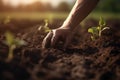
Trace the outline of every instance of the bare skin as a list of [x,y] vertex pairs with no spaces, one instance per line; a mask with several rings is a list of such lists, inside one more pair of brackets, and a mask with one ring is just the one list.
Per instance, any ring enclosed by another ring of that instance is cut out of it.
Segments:
[[64,22],[62,26],[56,29],[55,29],[48,33],[48,34],[44,39],[42,45],[43,48],[47,48],[51,47],[55,48],[57,44],[61,41],[65,42],[64,43],[63,49],[65,49],[69,46],[69,42],[70,43],[72,38],[73,38],[74,33],[77,28],[77,27],[82,20],[86,17],[87,17],[89,13],[93,10],[99,1],[100,0],[77,0],[74,6],[66,20]]

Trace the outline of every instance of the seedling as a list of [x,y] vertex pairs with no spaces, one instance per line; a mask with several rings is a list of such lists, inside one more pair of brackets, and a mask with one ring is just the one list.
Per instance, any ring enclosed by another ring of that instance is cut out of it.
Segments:
[[42,31],[46,33],[51,31],[51,30],[48,26],[48,20],[46,20],[48,19],[44,20],[45,24],[44,26],[40,26],[38,29],[38,31]]
[[7,60],[7,61],[11,61],[13,57],[13,52],[15,48],[23,45],[26,45],[26,42],[23,40],[19,40],[21,39],[15,38],[15,36],[10,32],[6,32],[5,35],[6,39],[5,43],[8,45],[9,49]]
[[111,29],[108,27],[106,27],[106,23],[104,19],[101,17],[100,17],[98,26],[96,27],[92,27],[88,29],[88,32],[91,33],[91,39],[94,40],[99,39],[97,38],[101,37],[102,32],[107,29]]

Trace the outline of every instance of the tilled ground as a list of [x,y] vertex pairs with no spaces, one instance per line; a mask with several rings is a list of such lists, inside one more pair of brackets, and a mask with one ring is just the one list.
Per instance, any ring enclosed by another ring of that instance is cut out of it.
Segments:
[[[8,47],[2,42],[6,39],[5,38],[3,34],[0,35],[0,80],[120,80],[120,30],[120,24],[118,20],[109,20],[108,23],[110,26],[110,30],[106,31],[102,34],[103,36],[95,41],[91,41],[90,38],[90,34],[87,33],[87,27],[83,29],[81,26],[78,32],[74,38],[72,44],[71,42],[72,47],[63,51],[61,48],[53,49],[52,48],[46,49],[41,49],[41,43],[45,35],[40,32],[36,32],[36,33],[33,32],[33,28],[30,28],[16,34],[16,37],[18,37],[25,40],[28,44],[25,46],[17,48],[14,51],[14,57],[11,62],[6,62],[5,60],[7,56],[8,52]],[[87,22],[89,23],[88,24],[94,23],[95,22],[91,20]]]

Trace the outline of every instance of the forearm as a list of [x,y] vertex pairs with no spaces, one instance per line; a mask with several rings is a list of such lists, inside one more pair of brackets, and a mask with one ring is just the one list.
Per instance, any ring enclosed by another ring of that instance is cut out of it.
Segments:
[[72,29],[73,29],[78,26],[81,21],[94,9],[97,4],[99,0],[77,0],[74,6],[69,15],[63,24],[62,27],[68,27]]

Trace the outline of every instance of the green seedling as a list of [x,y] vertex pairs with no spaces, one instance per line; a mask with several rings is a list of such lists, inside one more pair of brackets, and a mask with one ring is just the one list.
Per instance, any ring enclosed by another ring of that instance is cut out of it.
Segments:
[[26,45],[26,42],[23,40],[19,40],[21,39],[15,38],[15,36],[10,32],[6,32],[5,35],[6,39],[5,43],[6,43],[7,46],[8,44],[9,50],[7,60],[7,61],[11,61],[13,57],[13,52],[16,47],[19,47],[23,45]]
[[46,20],[48,19],[44,20],[45,24],[44,26],[41,26],[37,29],[40,31],[42,31],[46,33],[50,32],[51,30],[48,26],[48,20]]
[[107,29],[111,29],[108,27],[106,27],[106,23],[104,19],[101,17],[100,17],[99,21],[99,25],[96,27],[92,27],[88,29],[88,32],[91,33],[91,39],[94,40],[99,39],[97,38],[101,37],[102,32]]

